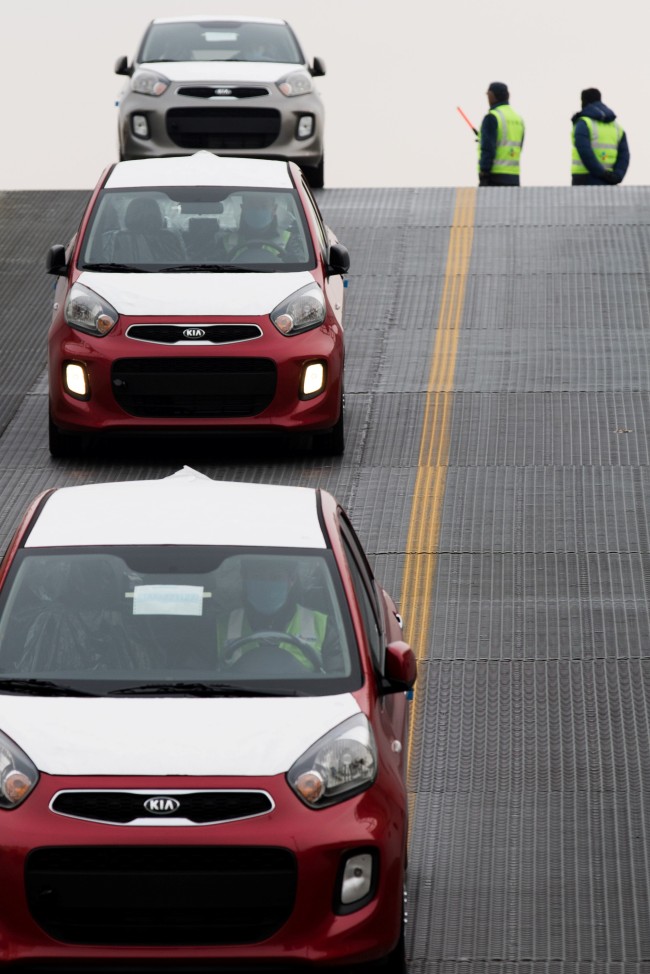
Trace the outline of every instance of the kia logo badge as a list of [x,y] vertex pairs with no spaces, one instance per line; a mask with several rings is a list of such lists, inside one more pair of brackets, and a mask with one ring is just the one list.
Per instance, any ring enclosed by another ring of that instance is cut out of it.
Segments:
[[171,814],[179,810],[180,806],[180,802],[174,798],[166,796],[149,797],[144,803],[144,806],[147,811],[154,814],[163,815]]
[[227,87],[219,87],[214,89],[215,95],[220,96],[228,96],[232,95],[232,89]]
[[199,328],[185,328],[182,333],[184,338],[191,339],[199,339],[204,338],[206,333],[203,329]]

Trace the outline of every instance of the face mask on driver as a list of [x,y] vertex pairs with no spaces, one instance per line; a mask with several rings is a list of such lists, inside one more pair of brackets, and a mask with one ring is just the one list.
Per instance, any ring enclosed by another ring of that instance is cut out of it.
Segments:
[[252,579],[247,582],[246,592],[248,601],[254,610],[263,615],[272,615],[280,610],[286,603],[290,589],[290,581],[286,579],[266,579],[260,580]]
[[251,229],[260,230],[266,229],[270,226],[273,219],[273,211],[268,207],[249,207],[243,212],[242,217],[243,222]]

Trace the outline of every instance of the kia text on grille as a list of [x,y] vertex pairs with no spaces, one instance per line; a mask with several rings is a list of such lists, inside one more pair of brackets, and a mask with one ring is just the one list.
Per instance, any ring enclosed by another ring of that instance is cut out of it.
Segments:
[[144,802],[144,806],[147,811],[158,814],[168,814],[177,811],[180,807],[180,803],[177,799],[169,797],[151,797]]

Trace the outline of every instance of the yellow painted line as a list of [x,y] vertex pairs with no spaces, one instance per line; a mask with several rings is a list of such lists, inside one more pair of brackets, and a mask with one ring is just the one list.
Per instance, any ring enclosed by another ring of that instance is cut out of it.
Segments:
[[401,604],[406,630],[406,636],[419,660],[425,658],[429,642],[433,587],[436,567],[441,515],[447,474],[455,365],[473,239],[476,189],[457,189],[455,209],[452,223],[440,310],[428,381],[418,463],[406,548]]

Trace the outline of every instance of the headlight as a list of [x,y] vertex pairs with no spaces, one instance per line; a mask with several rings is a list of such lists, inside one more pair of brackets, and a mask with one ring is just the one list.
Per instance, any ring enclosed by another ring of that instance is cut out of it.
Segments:
[[367,719],[364,714],[358,714],[344,722],[329,732],[299,758],[288,772],[288,781],[291,787],[304,803],[313,808],[322,808],[345,800],[369,787],[375,781],[377,765],[377,753],[373,734]]
[[312,92],[313,88],[312,80],[310,75],[303,71],[296,71],[286,76],[277,83],[279,89],[282,94],[288,97],[293,97],[308,94]]
[[9,809],[17,807],[28,795],[32,791],[39,779],[38,771],[26,754],[9,738],[0,731],[0,808]]
[[166,91],[170,84],[170,80],[164,76],[148,70],[142,70],[135,73],[131,80],[131,88],[135,93],[158,97]]
[[326,312],[325,301],[320,287],[314,282],[296,292],[274,309],[271,313],[271,320],[277,329],[284,335],[291,335],[317,327],[324,321]]
[[101,337],[111,331],[117,322],[119,316],[116,310],[107,302],[93,291],[81,284],[75,283],[71,289],[66,301],[64,314],[67,324],[78,330]]

